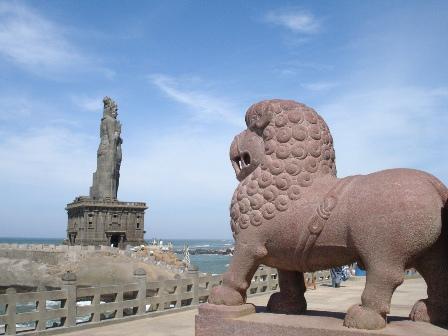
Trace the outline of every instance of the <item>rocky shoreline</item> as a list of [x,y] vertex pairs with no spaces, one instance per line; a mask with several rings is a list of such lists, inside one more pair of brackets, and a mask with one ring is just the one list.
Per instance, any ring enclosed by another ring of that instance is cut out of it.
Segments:
[[[200,248],[190,249],[189,252],[190,255],[233,255],[234,248],[232,247],[233,248],[222,249],[204,248]],[[175,248],[174,253],[179,254],[183,254],[185,250],[181,249],[176,249]]]
[[123,283],[130,283],[134,281],[133,271],[142,267],[146,272],[147,281],[156,281],[173,279],[184,271],[182,262],[177,260],[175,255],[171,252],[162,252],[155,248],[150,253],[145,247],[136,251],[128,251],[106,246],[79,246],[32,244],[0,244],[0,269],[9,271],[0,273],[0,293],[11,286],[20,292],[39,289],[50,289],[61,288],[62,282],[61,278],[67,271],[77,274],[78,285],[82,286],[103,285],[115,285]]

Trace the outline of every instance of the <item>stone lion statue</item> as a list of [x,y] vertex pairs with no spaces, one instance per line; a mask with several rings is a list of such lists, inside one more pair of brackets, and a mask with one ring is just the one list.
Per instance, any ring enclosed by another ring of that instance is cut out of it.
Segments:
[[390,169],[366,175],[351,176],[340,179],[336,177],[335,153],[331,134],[324,120],[309,106],[289,100],[267,100],[253,105],[248,109],[245,119],[248,128],[234,138],[230,150],[230,158],[239,183],[231,202],[231,227],[235,240],[235,252],[230,266],[224,277],[222,286],[214,288],[209,298],[209,303],[224,305],[240,305],[246,302],[246,291],[259,264],[278,268],[280,291],[271,296],[267,306],[270,311],[281,313],[304,313],[307,309],[303,273],[349,264],[355,261],[367,271],[366,283],[360,305],[353,306],[347,311],[344,326],[363,329],[379,329],[385,327],[393,292],[403,282],[405,269],[413,267],[422,275],[428,286],[428,298],[417,302],[410,313],[410,319],[440,324],[447,324],[448,279],[447,211],[445,205],[448,198],[448,190],[437,178],[425,172],[408,169]]

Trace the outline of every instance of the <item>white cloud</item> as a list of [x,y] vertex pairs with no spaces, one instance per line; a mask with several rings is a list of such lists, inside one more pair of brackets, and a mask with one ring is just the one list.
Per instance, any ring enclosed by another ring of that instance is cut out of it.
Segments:
[[72,96],[71,99],[75,105],[79,107],[83,110],[89,111],[92,112],[100,112],[103,108],[103,101],[102,103],[103,97],[101,96]]
[[95,154],[95,147],[92,147],[93,138],[58,125],[35,129],[30,129],[19,134],[3,132],[0,147],[0,157],[5,158],[0,168],[0,176],[2,176],[2,184],[21,185],[25,184],[31,188],[45,188],[56,192],[56,189],[77,189],[81,184],[87,190],[86,182],[90,175],[94,166]]
[[31,101],[27,98],[22,96],[23,97],[12,97],[9,95],[0,95],[0,120],[4,121],[17,119],[29,117],[32,113],[33,105]]
[[448,87],[441,87],[430,91],[430,94],[435,97],[448,97]]
[[121,171],[119,197],[124,200],[143,200],[148,202],[150,209],[147,216],[151,234],[156,236],[162,233],[166,236],[175,237],[225,237],[230,235],[228,224],[229,213],[228,207],[232,194],[238,183],[235,176],[228,157],[228,150],[234,134],[230,131],[224,134],[218,126],[200,130],[183,127],[164,130],[158,134],[151,132],[137,135],[138,144],[130,145],[129,140],[124,142],[128,146],[122,150],[124,156]]
[[367,173],[387,168],[404,167],[427,170],[444,180],[448,180],[448,165],[446,160],[439,160],[444,157],[448,142],[444,135],[448,124],[448,117],[445,110],[448,102],[448,95],[443,95],[448,88],[398,87],[371,89],[363,91],[354,90],[347,94],[342,94],[332,101],[317,107],[327,121],[334,137],[338,170],[341,176],[359,173]]
[[281,26],[290,30],[295,33],[312,34],[318,32],[320,28],[320,24],[316,18],[310,13],[306,11],[294,9],[281,9],[269,11],[264,18],[266,22],[277,25]]
[[58,67],[83,60],[83,58],[67,40],[63,35],[60,28],[28,8],[17,3],[8,3],[4,2],[0,4],[0,53],[15,62],[26,67],[34,68],[39,67]]
[[159,74],[150,76],[150,79],[154,85],[170,98],[188,107],[191,111],[196,119],[206,122],[221,120],[233,125],[242,126],[245,124],[240,112],[241,110],[223,98],[215,96],[205,90],[197,90],[187,87],[192,84],[193,80],[186,80]]
[[313,91],[324,91],[332,89],[338,86],[339,84],[335,82],[321,81],[323,82],[317,82],[307,83],[301,84],[302,87],[308,90]]
[[103,74],[106,78],[112,78],[115,73],[111,70],[100,66],[69,40],[63,26],[49,20],[36,11],[26,6],[22,3],[14,2],[0,2],[0,56],[17,65],[27,70],[42,76],[53,76],[58,73],[73,73],[77,69],[84,69],[93,70]]
[[[222,127],[222,116],[218,118],[207,118],[206,123],[200,123],[194,118],[181,125],[159,130],[146,131],[139,134],[133,133],[124,138],[120,185],[119,199],[126,201],[145,201],[149,203],[148,221],[152,235],[161,234],[175,236],[179,234],[189,235],[184,231],[178,229],[182,226],[191,226],[193,235],[203,231],[205,235],[220,237],[231,235],[228,226],[228,204],[237,182],[227,155],[230,143],[234,135],[241,130],[239,126]],[[48,219],[51,223],[59,223],[56,235],[63,235],[65,220],[64,205],[79,195],[87,195],[96,163],[96,152],[99,141],[96,128],[89,131],[76,125],[70,125],[65,121],[57,124],[46,121],[47,127],[29,128],[15,132],[0,129],[0,157],[4,158],[3,163],[0,167],[1,185],[5,197],[9,197],[8,189],[26,206],[29,212],[17,213],[5,206],[5,200],[0,197],[0,201],[4,206],[2,210],[5,218],[13,218],[13,223],[26,223],[21,226],[21,231],[36,235],[39,231],[32,227],[36,221],[30,221],[29,213],[42,207],[51,212]],[[97,106],[93,102],[101,97],[94,98],[84,97],[86,100],[76,100],[86,107]],[[17,235],[12,228],[9,234]],[[47,230],[50,225],[44,224]]]
[[65,225],[67,216],[64,207],[78,195],[87,195],[92,181],[92,174],[95,168],[96,147],[98,143],[98,139],[86,135],[59,124],[60,125],[16,131],[0,131],[0,156],[2,160],[0,167],[0,187],[3,192],[0,196],[1,210],[2,216],[0,220],[3,235],[9,236],[48,237],[64,237]]
[[188,201],[189,198],[200,198],[205,195],[211,198],[228,194],[230,186],[237,185],[227,154],[231,139],[231,135],[215,135],[211,132],[190,132],[184,129],[174,129],[164,136],[144,135],[139,136],[140,144],[139,149],[133,149],[129,148],[129,152],[123,152],[126,156],[122,168],[122,192],[130,195],[137,193],[151,197],[155,197],[154,193],[160,198],[168,198],[174,193],[178,199]]

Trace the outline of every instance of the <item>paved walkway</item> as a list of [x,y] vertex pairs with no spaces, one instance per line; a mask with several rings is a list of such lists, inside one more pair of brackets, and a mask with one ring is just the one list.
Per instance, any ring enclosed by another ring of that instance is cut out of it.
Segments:
[[[194,320],[197,310],[190,310],[184,312],[169,314],[157,317],[150,317],[134,321],[119,323],[111,325],[66,333],[63,335],[76,336],[86,335],[93,336],[119,336],[123,335],[132,336],[141,336],[145,335],[158,336],[194,336]],[[309,309],[340,312],[345,312],[352,305],[360,302],[360,298],[364,285],[364,281],[359,280],[345,282],[341,288],[337,289],[324,285],[318,286],[317,290],[309,290],[306,294]],[[419,299],[426,297],[426,285],[422,279],[412,279],[408,280],[396,290],[392,302],[391,315],[400,316],[408,316],[410,310],[413,304]],[[253,303],[258,306],[265,306],[269,298],[269,294],[250,298],[248,301]]]

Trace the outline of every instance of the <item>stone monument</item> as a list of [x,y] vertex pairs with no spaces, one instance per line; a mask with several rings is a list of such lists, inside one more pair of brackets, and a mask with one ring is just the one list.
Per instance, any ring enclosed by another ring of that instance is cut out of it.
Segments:
[[100,130],[100,144],[97,153],[97,170],[93,175],[93,184],[90,190],[90,198],[95,199],[109,199],[116,200],[119,182],[119,173],[122,157],[121,146],[122,142],[121,135],[121,125],[117,118],[118,107],[114,101],[106,96],[103,101],[104,105],[103,117],[101,121]]
[[[447,208],[448,190],[437,178],[425,172],[409,169],[391,169],[370,174],[337,178],[333,142],[329,128],[321,116],[308,106],[290,100],[269,100],[255,104],[248,109],[245,117],[247,129],[235,137],[230,148],[230,158],[237,178],[240,182],[233,196],[230,207],[231,227],[235,240],[235,251],[228,271],[224,274],[222,286],[215,287],[202,311],[209,311],[212,316],[254,309],[245,307],[247,289],[255,271],[260,264],[278,268],[280,292],[271,295],[267,308],[271,313],[292,314],[304,314],[307,310],[303,272],[311,272],[356,262],[367,270],[366,285],[359,305],[352,306],[345,315],[344,325],[351,328],[366,329],[384,329],[393,291],[403,282],[405,269],[413,267],[421,274],[428,285],[428,298],[416,302],[410,313],[410,320],[444,324],[448,323],[448,311],[445,307],[448,301],[448,225]],[[197,332],[204,326],[197,325]]]
[[100,127],[100,142],[97,154],[97,169],[93,176],[93,183],[88,197],[84,196],[77,197],[72,203],[68,204],[66,208],[68,215],[67,240],[70,245],[111,245],[122,248],[126,245],[137,245],[144,244],[144,213],[147,208],[145,202],[122,202],[117,200],[122,155],[121,146],[122,142],[121,133],[121,125],[117,118],[118,107],[110,97],[103,98],[104,107],[103,116]]

